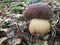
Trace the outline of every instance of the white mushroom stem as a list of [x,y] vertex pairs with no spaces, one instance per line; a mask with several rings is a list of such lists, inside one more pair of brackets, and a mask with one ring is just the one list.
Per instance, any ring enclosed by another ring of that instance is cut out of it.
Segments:
[[29,30],[31,34],[37,33],[38,34],[43,34],[44,36],[44,34],[49,32],[50,30],[50,24],[48,20],[42,19],[32,19],[29,26]]

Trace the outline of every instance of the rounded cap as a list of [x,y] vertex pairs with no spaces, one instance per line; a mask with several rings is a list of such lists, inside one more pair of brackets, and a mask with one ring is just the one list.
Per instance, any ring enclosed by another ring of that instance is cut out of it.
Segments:
[[25,15],[27,19],[39,18],[44,19],[50,19],[50,18],[52,14],[52,10],[48,5],[42,4],[34,4],[32,5],[27,9],[24,11],[23,12],[24,16]]

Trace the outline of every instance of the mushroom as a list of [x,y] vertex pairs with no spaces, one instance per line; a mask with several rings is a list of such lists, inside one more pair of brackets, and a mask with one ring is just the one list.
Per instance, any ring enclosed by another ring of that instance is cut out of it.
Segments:
[[42,4],[34,4],[32,5],[27,9],[23,12],[24,15],[27,19],[28,20],[30,21],[29,28],[30,33],[33,34],[40,34],[41,35],[42,34],[43,35],[49,32],[50,30],[50,26],[49,19],[51,18],[52,14],[52,10],[48,5]]

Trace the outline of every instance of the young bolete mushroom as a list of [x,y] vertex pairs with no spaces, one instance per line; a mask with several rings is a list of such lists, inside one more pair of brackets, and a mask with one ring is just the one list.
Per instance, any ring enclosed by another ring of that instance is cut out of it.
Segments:
[[51,18],[52,14],[52,10],[48,5],[42,4],[34,4],[32,5],[27,9],[23,12],[24,16],[28,19],[26,20],[30,20],[29,29],[30,33],[33,34],[37,34],[35,33],[39,34],[43,34],[43,35],[49,32],[50,30],[50,26],[49,19]]

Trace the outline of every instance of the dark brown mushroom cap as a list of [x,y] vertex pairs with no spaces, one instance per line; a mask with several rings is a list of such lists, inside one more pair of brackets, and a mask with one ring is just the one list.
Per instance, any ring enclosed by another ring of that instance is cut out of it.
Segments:
[[24,11],[23,12],[23,13],[26,17],[28,19],[36,18],[49,19],[50,18],[52,14],[52,10],[48,5],[42,4],[34,4],[32,5],[27,9]]

